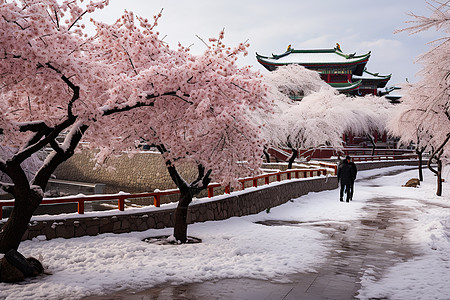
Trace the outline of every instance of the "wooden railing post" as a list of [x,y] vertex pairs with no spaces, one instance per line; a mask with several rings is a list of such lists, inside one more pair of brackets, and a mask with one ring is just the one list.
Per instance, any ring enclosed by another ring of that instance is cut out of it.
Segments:
[[252,182],[253,187],[257,187],[258,186],[257,181],[257,179],[253,179]]
[[245,181],[242,181],[242,190],[246,189],[245,188]]
[[265,176],[267,177],[264,177],[265,183],[266,185],[270,183],[270,179],[269,176]]
[[230,194],[230,185],[227,185],[225,188],[225,192],[226,194]]
[[160,195],[161,196],[158,192],[155,196],[154,194],[154,206],[156,207],[160,207],[160,201],[161,203],[160,199]]
[[79,199],[78,202],[78,214],[84,214],[84,201],[83,199]]
[[123,196],[119,196],[118,199],[118,208],[120,211],[124,211],[124,207],[125,199]]
[[295,178],[299,178],[299,172],[297,171],[295,171]]
[[213,187],[212,186],[208,186],[207,190],[208,188],[208,198],[210,198],[214,196],[213,194],[214,192],[213,191]]
[[281,181],[281,174],[280,173],[276,173],[278,174],[276,175],[277,181]]
[[289,179],[290,181],[291,177],[291,171],[288,171],[287,175],[287,179]]

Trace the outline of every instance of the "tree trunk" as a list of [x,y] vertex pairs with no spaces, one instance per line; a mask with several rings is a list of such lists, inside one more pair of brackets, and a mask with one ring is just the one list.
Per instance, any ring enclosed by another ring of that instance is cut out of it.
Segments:
[[423,151],[419,151],[417,152],[419,160],[418,169],[419,181],[423,182],[423,173],[422,169],[423,157]]
[[192,195],[189,189],[187,190],[183,189],[180,194],[179,202],[175,211],[174,237],[178,241],[182,243],[187,243],[187,226],[188,228],[187,221],[188,207],[192,200]]
[[442,161],[439,159],[437,163],[437,190],[436,195],[438,196],[442,196]]
[[[432,154],[431,154],[427,164],[427,166],[437,177],[437,190],[436,195],[441,197],[442,193],[442,162],[441,157],[443,153],[444,149],[443,150],[444,147],[450,139],[450,133],[448,133],[446,138],[440,146],[436,149],[433,148]],[[433,159],[435,159],[437,164],[437,170],[433,169],[431,165]]]
[[[170,160],[166,160],[166,167],[173,181],[180,191],[180,198],[175,212],[174,221],[174,238],[181,243],[187,243],[187,217],[189,204],[192,202],[192,198],[203,190],[206,189],[211,180],[210,176],[212,170],[208,170],[205,174],[205,168],[200,164],[197,165],[198,171],[198,176],[190,185],[185,181],[178,172],[176,168],[171,162]],[[167,148],[162,144],[156,146],[163,156],[167,151]]]
[[294,162],[298,155],[298,150],[293,148],[291,148],[292,152],[292,154],[288,161],[288,167],[286,168],[291,169],[292,169],[292,166]]
[[270,163],[270,155],[267,151],[265,147],[263,151],[263,152],[265,159],[267,163]]
[[375,151],[376,145],[373,137],[369,134],[367,134],[367,136],[372,145],[372,151],[371,155],[373,156],[375,155]]
[[34,211],[39,205],[43,198],[36,192],[30,191],[28,199],[15,198],[15,205],[10,216],[6,222],[1,229],[0,234],[0,253],[5,253],[12,249],[17,250],[21,242],[22,238],[24,234],[28,228],[28,224],[31,218]]
[[[442,162],[440,159],[440,155],[438,156],[434,156],[432,155],[428,161],[427,165],[429,170],[433,172],[436,175],[437,179],[437,189],[436,194],[437,196],[441,196],[442,194]],[[436,160],[437,164],[437,170],[435,170],[431,165],[433,157]]]
[[[55,141],[50,142],[54,151],[47,156],[47,163],[39,169],[34,178],[33,182],[29,183],[24,171],[19,164],[10,164],[6,172],[14,183],[14,191],[13,193],[15,200],[14,208],[7,222],[3,226],[0,232],[0,253],[13,249],[17,250],[35,210],[41,204],[45,188],[51,175],[60,164],[72,156],[76,147],[80,141],[84,133],[89,128],[85,124],[78,127],[72,127],[71,132],[66,138],[65,142],[69,145],[65,150],[58,148]],[[29,187],[31,185],[40,187],[40,192]],[[75,119],[66,121],[69,123],[65,128],[74,123]],[[63,130],[61,129],[54,134],[55,136]]]

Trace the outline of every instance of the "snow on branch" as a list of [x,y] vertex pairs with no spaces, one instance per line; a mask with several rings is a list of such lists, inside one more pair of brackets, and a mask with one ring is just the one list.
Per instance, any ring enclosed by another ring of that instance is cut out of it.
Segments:
[[450,130],[450,120],[449,116],[450,96],[450,38],[448,34],[450,30],[450,2],[433,1],[428,3],[432,12],[430,16],[419,16],[411,13],[413,20],[407,22],[416,24],[399,31],[408,31],[412,34],[428,30],[434,27],[438,30],[444,31],[447,36],[432,42],[439,44],[420,56],[419,60],[423,67],[419,72],[420,80],[413,84],[408,84],[403,87],[404,94],[402,98],[402,102],[398,107],[398,115],[389,123],[392,133],[400,137],[403,143],[417,143],[418,147],[426,144],[435,149],[442,148],[442,159],[447,161],[450,157],[450,147],[446,141]]

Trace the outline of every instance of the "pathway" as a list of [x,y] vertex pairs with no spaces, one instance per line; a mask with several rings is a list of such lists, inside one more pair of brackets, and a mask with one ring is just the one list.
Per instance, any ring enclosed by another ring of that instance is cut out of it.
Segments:
[[[283,299],[287,300],[332,299],[355,299],[358,293],[361,277],[367,271],[373,276],[378,277],[390,266],[421,254],[414,251],[417,247],[406,238],[408,229],[402,220],[412,218],[412,211],[406,206],[393,205],[394,198],[385,197],[370,199],[364,209],[367,213],[366,219],[356,220],[344,226],[340,223],[318,224],[302,222],[301,226],[312,226],[323,232],[328,234],[335,244],[333,252],[325,263],[315,273],[303,273],[287,276],[291,283],[281,283],[243,278],[239,279],[230,279],[172,286],[163,286],[136,293],[119,293],[106,296],[96,296],[85,298],[91,300],[103,300],[107,299],[122,300],[153,299],[166,300],[196,299],[200,300],[225,299],[234,299],[238,300],[251,299],[265,299],[270,300]],[[357,183],[371,185],[371,178],[367,178]],[[290,224],[295,227],[301,224]],[[273,223],[265,225],[281,225]]]

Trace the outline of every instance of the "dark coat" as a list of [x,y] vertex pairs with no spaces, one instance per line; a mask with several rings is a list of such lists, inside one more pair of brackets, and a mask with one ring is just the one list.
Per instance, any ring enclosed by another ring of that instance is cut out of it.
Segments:
[[357,173],[357,168],[355,163],[353,162],[349,162],[350,167],[351,165],[352,171],[352,181],[355,181]]
[[352,184],[354,180],[356,177],[356,166],[353,167],[352,164],[354,165],[353,163],[349,163],[347,160],[343,160],[340,164],[337,171],[338,180],[343,184]]

